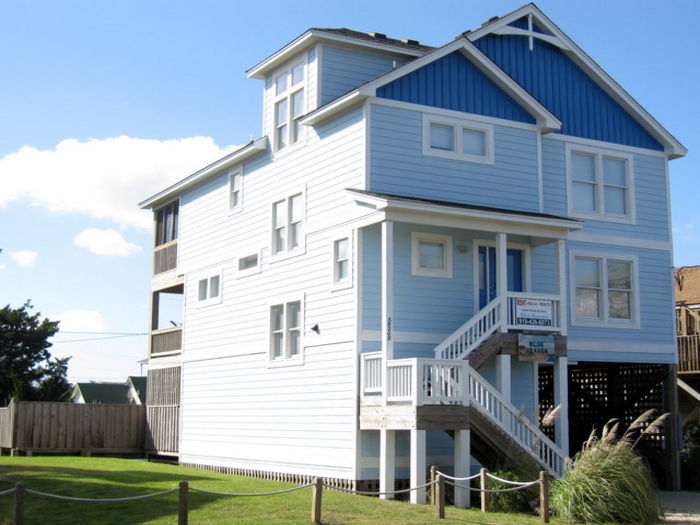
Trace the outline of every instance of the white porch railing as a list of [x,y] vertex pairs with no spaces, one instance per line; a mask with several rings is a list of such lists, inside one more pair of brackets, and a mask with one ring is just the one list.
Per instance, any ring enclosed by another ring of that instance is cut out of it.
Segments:
[[[568,459],[565,453],[524,416],[464,360],[413,359],[389,360],[386,369],[386,403],[410,403],[415,406],[452,404],[465,406],[472,405],[511,438],[552,474],[558,477],[563,476]],[[384,393],[381,370],[383,365],[381,353],[362,354],[362,394]]]
[[[505,297],[501,296],[495,298],[436,347],[434,351],[436,359],[466,359],[472,351],[476,349],[494,333],[511,329],[517,330],[561,332],[560,307],[560,295],[508,292]],[[505,300],[505,327],[502,305]]]
[[456,330],[441,343],[436,347],[434,351],[436,359],[464,359],[473,350],[486,340],[490,335],[499,330],[501,326],[500,313],[501,298],[495,298],[470,319]]

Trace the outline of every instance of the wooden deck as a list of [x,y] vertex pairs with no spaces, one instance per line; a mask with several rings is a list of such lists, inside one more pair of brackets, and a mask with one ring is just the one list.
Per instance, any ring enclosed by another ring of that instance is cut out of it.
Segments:
[[470,428],[469,407],[464,406],[436,405],[415,406],[408,404],[401,405],[375,406],[360,406],[360,430],[369,430],[387,429],[394,430],[461,430]]

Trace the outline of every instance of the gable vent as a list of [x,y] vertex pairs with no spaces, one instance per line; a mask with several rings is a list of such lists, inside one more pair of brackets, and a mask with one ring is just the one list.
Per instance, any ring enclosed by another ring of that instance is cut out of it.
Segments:
[[370,32],[369,35],[370,36],[377,39],[385,39],[387,38],[386,34],[378,32]]
[[400,40],[405,44],[414,45],[420,45],[419,41],[414,39],[405,38]]

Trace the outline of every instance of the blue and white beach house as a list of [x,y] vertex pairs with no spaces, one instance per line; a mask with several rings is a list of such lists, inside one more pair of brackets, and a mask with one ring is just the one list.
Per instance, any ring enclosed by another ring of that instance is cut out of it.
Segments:
[[[686,154],[685,148],[532,3],[435,48],[378,33],[312,28],[247,72],[263,84],[262,137],[145,200],[141,205],[154,211],[155,242],[148,406],[151,451],[177,455],[183,464],[290,480],[319,475],[341,486],[382,488],[422,484],[431,463],[459,476],[500,456],[524,457],[557,477],[593,427],[614,416],[628,421],[649,407],[674,408],[675,355],[668,161]],[[673,432],[647,446],[650,459],[673,456]],[[163,305],[174,298],[182,302],[182,323],[169,324]],[[555,425],[542,426],[544,411],[558,406]],[[656,471],[667,484],[674,474],[673,461]],[[413,502],[425,501],[423,490],[411,493]],[[456,494],[457,504],[466,505],[465,494]]]

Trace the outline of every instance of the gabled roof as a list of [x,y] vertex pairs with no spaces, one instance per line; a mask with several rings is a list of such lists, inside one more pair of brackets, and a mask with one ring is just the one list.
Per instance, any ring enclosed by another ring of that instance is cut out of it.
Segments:
[[[530,3],[502,17],[494,17],[478,29],[461,35],[473,42],[489,34],[518,34],[544,40],[558,47],[614,100],[626,111],[649,133],[664,146],[666,154],[671,158],[675,158],[683,156],[687,153],[687,149],[655,119],[589,56],[579,47],[534,4]],[[545,30],[545,33],[518,28],[509,25],[525,16],[532,17],[532,21]]]
[[139,203],[140,208],[153,208],[158,207],[166,203],[184,190],[197,184],[221,170],[266,151],[268,146],[268,141],[266,136],[253,141],[192,174],[167,188]]
[[141,404],[146,404],[147,388],[147,376],[128,376],[127,381],[127,385],[131,385],[135,393],[138,397]]
[[461,37],[430,53],[401,66],[363,85],[340,98],[312,112],[302,119],[302,123],[313,125],[348,107],[362,99],[375,96],[378,88],[427,65],[453,52],[460,52],[513,99],[535,117],[538,124],[545,132],[561,129],[561,122],[548,110],[523,88],[512,79],[499,68],[466,38]]
[[433,50],[433,47],[422,45],[413,39],[396,39],[387,37],[381,33],[365,33],[345,28],[311,28],[272,55],[255,65],[246,72],[248,77],[261,79],[288,59],[315,44],[322,41],[339,44],[349,44],[379,51],[414,57],[419,57]]

